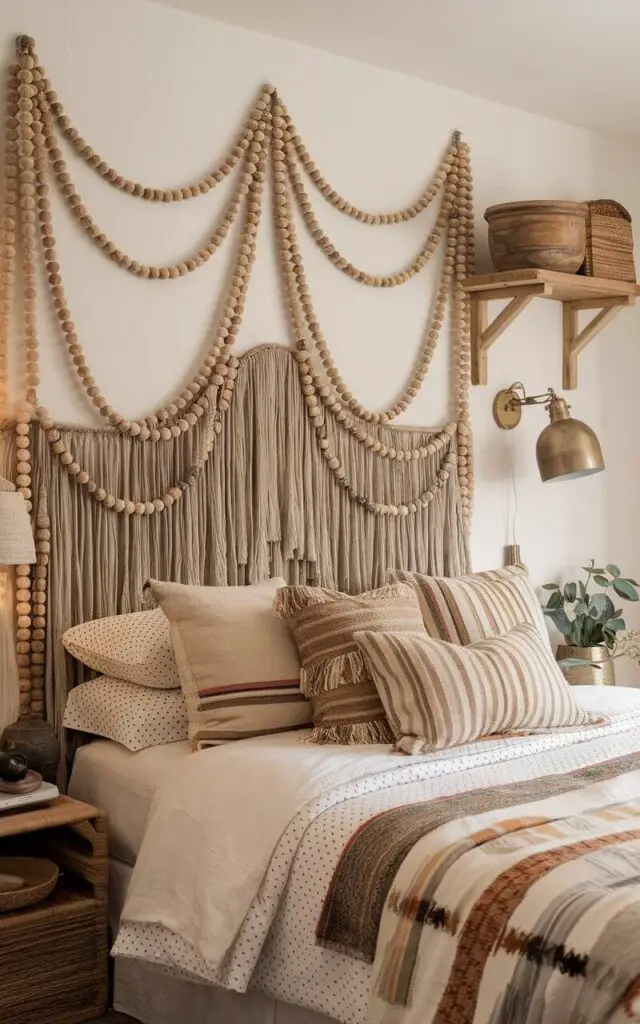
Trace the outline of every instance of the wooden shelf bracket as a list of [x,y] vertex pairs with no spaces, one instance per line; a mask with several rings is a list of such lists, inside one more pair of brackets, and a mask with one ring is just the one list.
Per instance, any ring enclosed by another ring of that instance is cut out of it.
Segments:
[[472,384],[487,384],[487,353],[490,347],[530,303],[536,295],[544,296],[546,285],[532,285],[521,289],[514,289],[516,294],[511,293],[510,303],[488,324],[488,300],[493,299],[505,299],[504,293],[498,292],[471,293],[471,322]]
[[[640,289],[637,284],[533,269],[528,271],[512,271],[468,278],[464,283],[470,301],[471,377],[473,385],[487,384],[487,354],[489,349],[530,303],[536,297],[559,301],[563,308],[563,389],[569,390],[577,388],[577,365],[579,355],[586,347],[615,317],[622,309],[634,304]],[[492,300],[510,300],[491,323],[488,318],[488,303]],[[581,310],[595,310],[595,315],[585,327],[579,328],[578,315]]]
[[[563,390],[577,389],[578,383],[577,372],[578,356],[586,347],[618,314],[622,310],[635,302],[634,295],[610,299],[563,302]],[[595,309],[599,310],[587,325],[580,330],[578,324],[578,312],[582,309]]]

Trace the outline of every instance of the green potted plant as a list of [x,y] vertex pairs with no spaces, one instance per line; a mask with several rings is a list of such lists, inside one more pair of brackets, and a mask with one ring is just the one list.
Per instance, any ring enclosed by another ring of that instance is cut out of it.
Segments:
[[588,684],[611,684],[615,683],[614,658],[629,652],[629,640],[635,641],[635,634],[630,634],[627,642],[617,635],[626,628],[621,608],[616,608],[613,598],[636,602],[639,598],[637,581],[623,576],[616,565],[609,564],[604,568],[597,568],[592,558],[590,566],[582,567],[587,579],[566,583],[562,588],[556,583],[545,584],[543,589],[551,592],[543,611],[563,636],[565,643],[558,645],[556,657],[569,683]]

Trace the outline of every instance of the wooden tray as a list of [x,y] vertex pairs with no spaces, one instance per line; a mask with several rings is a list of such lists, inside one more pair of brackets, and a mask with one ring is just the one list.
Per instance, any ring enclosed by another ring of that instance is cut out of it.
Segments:
[[0,892],[0,912],[15,911],[37,903],[45,899],[54,889],[59,876],[59,867],[50,860],[31,857],[0,857],[0,874],[5,874],[19,876],[25,881],[21,888],[7,892]]

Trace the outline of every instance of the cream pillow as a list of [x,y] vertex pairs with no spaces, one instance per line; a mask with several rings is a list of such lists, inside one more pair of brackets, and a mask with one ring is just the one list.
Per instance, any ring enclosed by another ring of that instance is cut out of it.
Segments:
[[158,691],[129,682],[102,676],[73,688],[68,697],[62,725],[68,728],[108,738],[134,751],[162,744],[188,739],[188,722],[185,698],[180,690]]
[[546,642],[532,624],[523,624],[502,635],[487,638],[466,647],[434,639],[425,633],[357,632],[354,636],[367,661],[396,739],[396,748],[410,755],[461,745],[491,734],[588,725],[597,720],[578,705]]
[[253,586],[203,587],[149,580],[151,591],[170,623],[171,636],[183,691],[187,701],[190,737],[193,746],[198,749],[248,737],[300,728],[310,723],[311,710],[300,689],[300,663],[295,645],[285,624],[279,621],[273,610],[274,595],[286,582],[281,579],[273,579]]
[[110,677],[158,689],[175,689],[181,686],[171,642],[169,626],[161,610],[153,610],[112,616],[89,621],[71,628],[64,633],[62,641],[67,651],[79,661],[98,672]]
[[430,636],[451,642],[466,645],[490,636],[498,635],[521,623],[531,623],[537,628],[542,638],[550,645],[540,603],[532,586],[525,566],[518,564],[503,568],[456,577],[437,577],[400,570],[388,570],[387,581],[412,584],[419,598],[425,627]]

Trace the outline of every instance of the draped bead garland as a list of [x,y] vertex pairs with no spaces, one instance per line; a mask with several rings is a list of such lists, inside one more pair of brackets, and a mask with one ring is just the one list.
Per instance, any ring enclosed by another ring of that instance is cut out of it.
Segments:
[[[325,466],[350,499],[375,517],[414,516],[431,503],[456,470],[464,518],[470,518],[473,483],[468,398],[470,383],[469,308],[461,280],[473,270],[473,212],[469,149],[456,131],[433,178],[409,207],[386,213],[369,213],[342,197],[325,179],[312,160],[284,104],[272,87],[265,86],[228,155],[199,181],[174,189],[152,189],[119,174],[88,144],[72,124],[35,55],[33,39],[22,35],[17,42],[18,65],[10,71],[7,99],[2,264],[0,279],[0,401],[6,389],[6,322],[16,257],[21,259],[24,392],[16,411],[16,482],[31,510],[33,501],[30,426],[33,416],[40,421],[53,454],[67,474],[103,508],[123,515],[150,516],[168,509],[195,483],[213,449],[233,400],[239,360],[231,353],[242,322],[255,254],[266,174],[271,170],[273,213],[283,291],[290,319],[303,403]],[[196,271],[216,255],[236,223],[241,223],[231,279],[222,314],[198,370],[186,387],[153,414],[131,421],[106,399],[90,368],[67,301],[49,197],[50,185],[59,189],[70,214],[103,255],[119,268],[144,279],[171,281]],[[430,319],[408,381],[398,398],[384,411],[369,411],[352,393],[338,371],[316,314],[294,224],[295,204],[312,239],[334,267],[362,285],[381,288],[399,287],[420,273],[442,248],[441,270]],[[46,409],[37,406],[38,358],[35,249],[39,239],[49,294],[66,352],[87,397],[108,426],[139,443],[172,443],[196,427],[200,438],[194,460],[162,494],[112,494],[78,458]],[[145,264],[123,251],[97,224],[77,191],[61,148],[63,140],[108,184],[131,197],[165,204],[199,197],[237,170],[236,187],[205,242],[170,264]],[[332,207],[363,224],[382,226],[413,220],[441,195],[436,221],[418,252],[405,267],[389,275],[358,268],[339,251],[323,230],[304,183],[304,175]],[[46,495],[38,496],[36,534],[38,561],[33,575],[27,565],[19,567],[17,597],[21,705],[41,714],[48,549]],[[449,303],[455,367],[455,420],[414,445],[395,447],[376,430],[404,412],[416,397],[429,369]],[[350,478],[335,440],[342,434],[375,462],[380,459],[400,465],[439,458],[430,486],[393,504],[369,482]]]

